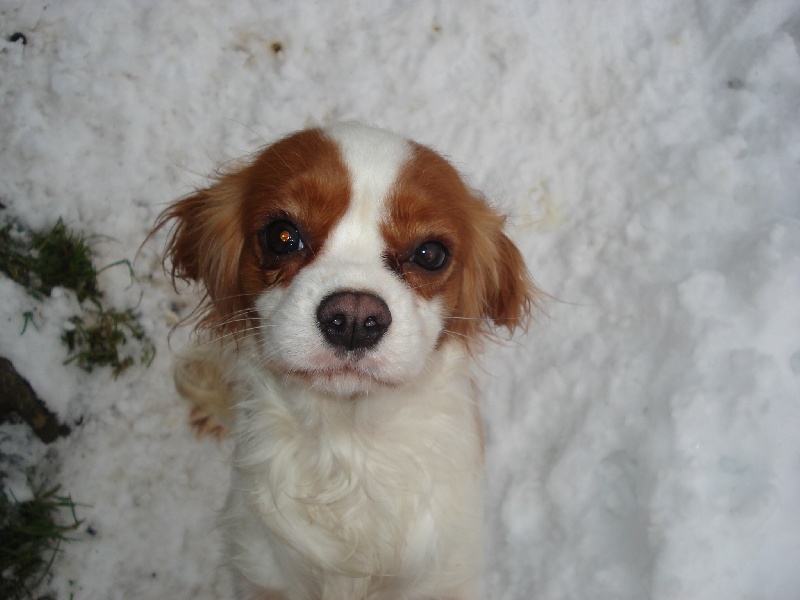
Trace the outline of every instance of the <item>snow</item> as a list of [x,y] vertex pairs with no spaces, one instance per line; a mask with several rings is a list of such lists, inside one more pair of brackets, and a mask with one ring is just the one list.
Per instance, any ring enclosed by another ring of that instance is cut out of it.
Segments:
[[[551,296],[527,334],[489,350],[479,365],[487,423],[486,516],[486,598],[505,599],[794,599],[800,597],[800,157],[800,2],[784,0],[717,2],[711,0],[440,2],[139,1],[123,2],[4,0],[0,6],[3,39],[20,30],[28,43],[0,41],[0,203],[30,227],[49,227],[61,216],[68,225],[95,234],[98,265],[134,257],[159,212],[225,161],[244,156],[287,131],[338,120],[361,120],[401,132],[448,154],[476,187],[511,215],[509,227],[539,285]],[[9,358],[74,433],[45,448],[21,426],[0,427],[0,450],[15,489],[25,491],[24,473],[38,463],[34,481],[56,481],[77,500],[84,524],[58,558],[42,590],[60,598],[227,598],[230,588],[220,561],[215,517],[226,490],[228,444],[195,439],[171,382],[169,328],[193,307],[191,294],[175,295],[159,265],[163,234],[141,249],[133,285],[124,266],[101,273],[110,305],[136,308],[159,353],[151,368],[134,367],[115,380],[104,369],[87,374],[63,363],[60,332],[77,305],[61,290],[39,305],[8,280],[0,279],[0,354]],[[35,309],[35,325],[22,334],[22,312]],[[170,344],[178,349],[188,333],[179,329]]]

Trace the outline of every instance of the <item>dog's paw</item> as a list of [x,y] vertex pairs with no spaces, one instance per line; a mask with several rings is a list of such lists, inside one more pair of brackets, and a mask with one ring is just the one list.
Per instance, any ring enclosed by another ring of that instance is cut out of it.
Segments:
[[229,433],[229,429],[219,421],[213,412],[209,410],[207,406],[196,406],[192,408],[189,421],[191,426],[199,437],[206,436],[212,436],[219,440],[224,439]]
[[226,356],[216,344],[200,344],[177,361],[174,374],[176,387],[179,393],[192,404],[189,422],[198,435],[211,435],[219,439],[226,437],[234,422],[233,407],[233,392],[226,378]]

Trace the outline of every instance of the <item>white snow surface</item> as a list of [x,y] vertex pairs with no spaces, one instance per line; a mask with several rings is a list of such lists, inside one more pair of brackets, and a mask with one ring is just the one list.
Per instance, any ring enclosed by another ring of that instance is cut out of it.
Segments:
[[[527,334],[488,349],[479,366],[486,420],[486,599],[746,599],[800,599],[800,29],[800,3],[795,0],[497,1],[186,1],[2,0],[0,4],[0,198],[6,213],[35,228],[51,227],[58,217],[95,238],[98,265],[133,258],[161,209],[201,184],[219,163],[241,157],[289,131],[339,120],[359,120],[401,132],[449,155],[474,186],[510,215],[509,232],[522,249],[535,280],[550,296]],[[89,374],[64,364],[61,330],[78,305],[69,293],[58,290],[41,305],[4,277],[0,281],[0,354],[9,358],[74,433],[46,447],[19,424],[0,428],[0,444],[10,485],[24,498],[32,465],[39,464],[31,484],[55,480],[78,501],[81,524],[38,592],[60,599],[168,598],[201,600],[231,597],[214,522],[227,487],[228,444],[195,437],[171,383],[169,330],[198,297],[174,292],[158,261],[166,237],[160,233],[139,254],[134,284],[123,266],[101,273],[109,304],[121,309],[135,306],[159,353],[149,369],[134,366],[115,380],[105,368]],[[35,326],[19,334],[27,310],[35,310]],[[179,329],[170,345],[178,349],[188,333]],[[24,33],[28,44],[6,41],[16,31]]]

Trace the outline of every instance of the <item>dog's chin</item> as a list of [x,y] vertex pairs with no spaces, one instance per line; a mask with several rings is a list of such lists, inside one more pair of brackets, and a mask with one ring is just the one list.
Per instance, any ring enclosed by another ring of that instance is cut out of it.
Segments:
[[304,383],[309,388],[327,395],[343,398],[354,398],[367,395],[381,388],[392,388],[397,387],[397,383],[381,378],[350,365],[344,365],[337,368],[330,368],[322,370],[294,370],[288,373],[289,376]]

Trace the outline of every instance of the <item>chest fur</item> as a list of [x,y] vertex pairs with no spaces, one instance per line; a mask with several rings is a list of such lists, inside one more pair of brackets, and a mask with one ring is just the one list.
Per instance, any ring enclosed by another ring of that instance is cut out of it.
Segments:
[[[481,465],[479,424],[469,381],[464,377],[459,384],[418,390],[387,393],[357,401],[333,401],[329,398],[295,398],[289,403],[270,386],[254,390],[250,400],[241,404],[234,465],[248,509],[274,537],[280,562],[290,568],[310,569],[335,579],[365,582],[409,581],[418,586],[428,577],[446,580],[448,571],[476,562],[474,555],[480,545],[481,501],[480,476]],[[454,579],[464,576],[453,572]]]

